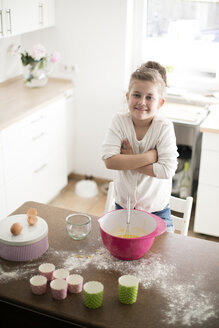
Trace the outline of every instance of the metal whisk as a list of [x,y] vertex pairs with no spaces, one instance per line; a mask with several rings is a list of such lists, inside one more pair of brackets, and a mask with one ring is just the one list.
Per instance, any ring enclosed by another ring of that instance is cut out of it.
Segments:
[[131,238],[130,227],[130,196],[127,196],[127,219],[125,233],[123,237],[126,238]]

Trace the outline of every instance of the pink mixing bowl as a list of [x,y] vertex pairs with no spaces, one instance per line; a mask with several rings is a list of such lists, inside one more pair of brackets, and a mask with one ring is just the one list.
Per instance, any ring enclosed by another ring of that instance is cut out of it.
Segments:
[[105,246],[110,252],[113,256],[122,260],[135,260],[141,258],[151,247],[156,236],[160,235],[166,231],[166,223],[159,217],[144,211],[136,210],[131,210],[130,219],[130,230],[132,235],[136,235],[140,237],[134,238],[129,238],[119,237],[115,235],[124,235],[125,233],[127,216],[127,209],[122,209],[109,212],[99,219],[100,230],[102,239]]

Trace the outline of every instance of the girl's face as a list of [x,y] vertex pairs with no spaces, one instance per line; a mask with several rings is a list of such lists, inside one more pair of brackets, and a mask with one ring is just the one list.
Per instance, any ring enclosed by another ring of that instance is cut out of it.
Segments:
[[126,95],[128,106],[134,122],[141,121],[151,121],[160,108],[164,104],[164,99],[160,97],[158,86],[150,81],[135,80],[131,83],[131,87],[129,91]]

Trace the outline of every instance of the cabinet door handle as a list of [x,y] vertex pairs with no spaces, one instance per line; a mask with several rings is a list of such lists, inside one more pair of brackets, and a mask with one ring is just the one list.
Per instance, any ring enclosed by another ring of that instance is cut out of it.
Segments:
[[46,135],[46,133],[44,130],[43,132],[36,136],[32,137],[32,141],[36,141],[45,135]]
[[7,24],[6,22],[7,26],[7,32],[10,32],[12,35],[12,31],[11,18],[11,9],[7,9],[6,11],[6,15],[7,19],[6,20]]
[[43,9],[43,3],[40,3],[39,6],[39,25],[44,25],[44,9],[43,11],[44,7]]
[[45,118],[45,116],[41,115],[41,116],[35,119],[30,122],[32,124],[34,124],[41,120]]
[[3,35],[3,14],[1,9],[0,12],[0,29],[1,27],[0,31],[0,35],[4,36]]
[[34,174],[36,174],[43,170],[43,169],[47,167],[47,165],[49,164],[45,163],[43,164],[38,168],[34,170]]

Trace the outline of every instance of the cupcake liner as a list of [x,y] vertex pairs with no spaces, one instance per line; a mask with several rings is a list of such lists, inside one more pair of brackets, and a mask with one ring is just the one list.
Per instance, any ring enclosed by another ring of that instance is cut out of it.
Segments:
[[103,298],[104,287],[100,282],[94,281],[89,281],[91,282],[87,282],[84,286],[84,292],[83,294],[84,298],[84,302],[85,306],[91,309],[96,309],[102,306]]
[[65,299],[67,296],[67,284],[66,280],[62,279],[53,279],[50,284],[52,296],[54,299],[61,300]]
[[48,281],[51,281],[53,278],[53,273],[55,269],[55,265],[51,263],[44,263],[39,266],[39,271],[42,276],[46,277]]
[[66,280],[69,275],[69,271],[67,269],[61,268],[56,270],[53,272],[53,278],[56,279],[62,279]]
[[35,275],[30,279],[30,283],[31,289],[33,294],[40,295],[45,294],[47,287],[47,281],[46,277],[39,275]]
[[73,275],[69,275],[66,280],[67,280],[68,286],[68,291],[71,293],[80,293],[82,291],[83,285],[83,277],[81,275],[75,274],[71,274]]
[[123,304],[131,304],[135,303],[137,299],[139,282],[138,278],[134,276],[130,275],[124,275],[119,278],[119,301]]

